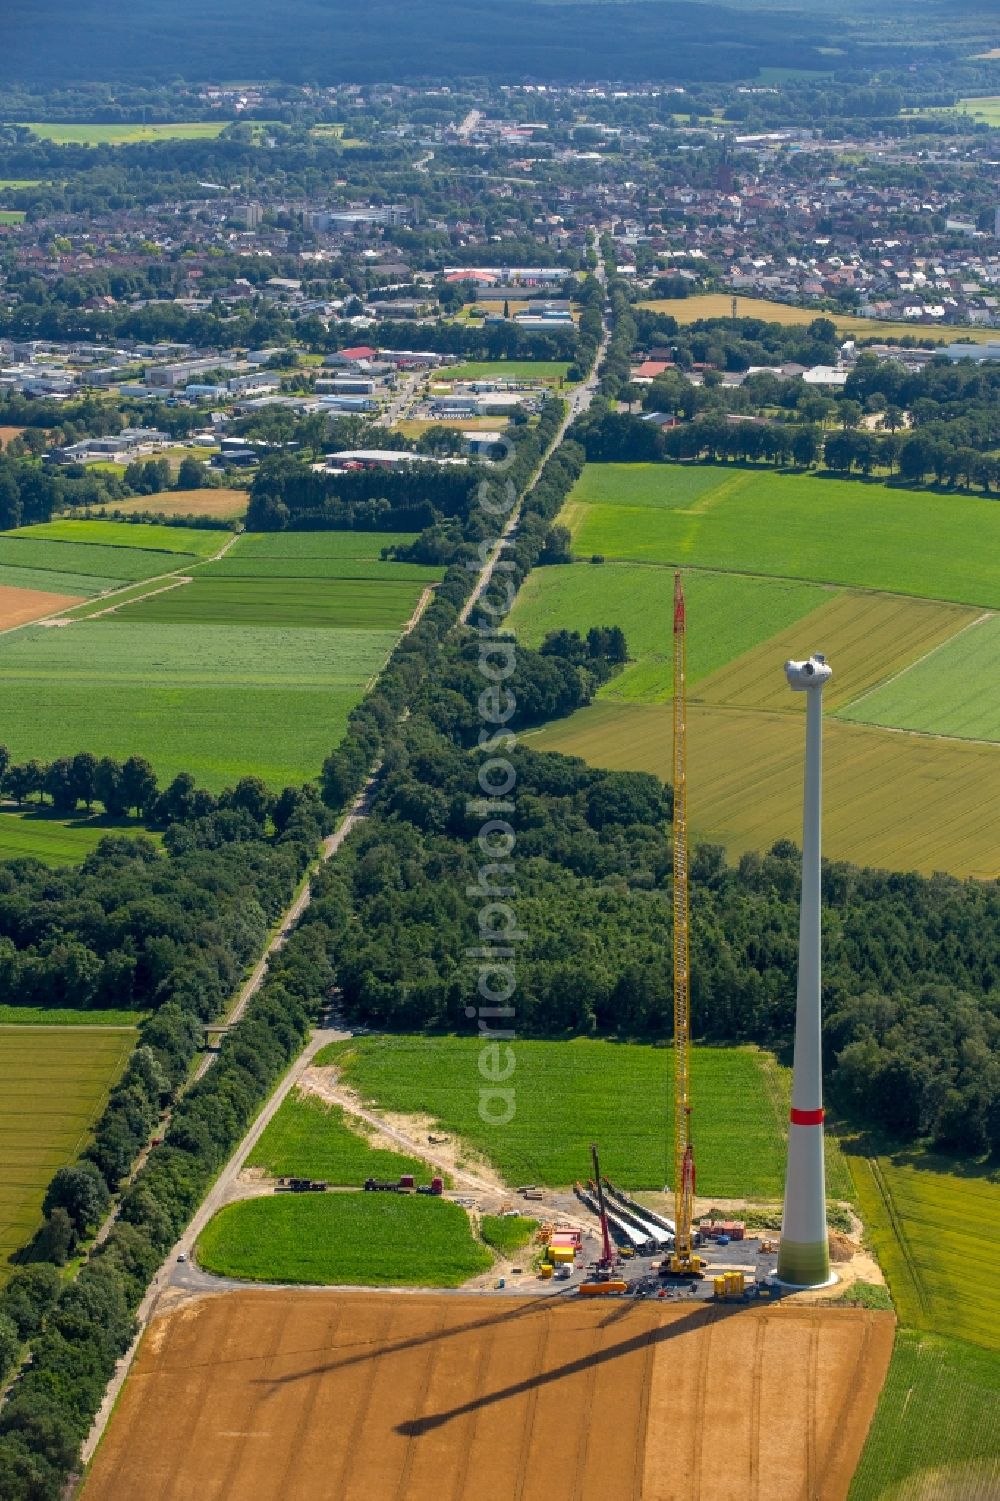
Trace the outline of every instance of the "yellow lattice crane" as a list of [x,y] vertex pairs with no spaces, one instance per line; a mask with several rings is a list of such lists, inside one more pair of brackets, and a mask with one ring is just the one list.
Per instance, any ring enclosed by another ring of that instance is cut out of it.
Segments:
[[670,1260],[670,1272],[675,1275],[701,1275],[703,1262],[693,1251],[693,1221],[695,1186],[695,1168],[691,1134],[690,1041],[690,964],[686,770],[686,629],[685,604],[680,571],[675,572],[673,634],[674,651],[673,738],[673,955],[674,972],[674,1164],[675,1248]]

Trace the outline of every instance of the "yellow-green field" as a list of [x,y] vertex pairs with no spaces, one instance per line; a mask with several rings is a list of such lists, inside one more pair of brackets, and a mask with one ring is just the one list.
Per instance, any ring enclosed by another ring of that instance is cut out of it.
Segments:
[[[903,321],[880,321],[737,294],[737,318],[760,318],[787,326],[806,326],[818,317],[833,320],[839,334],[845,337],[893,340],[908,336],[925,341],[950,343],[959,338],[970,338],[975,342],[988,342],[997,338],[997,330],[972,327],[938,327]],[[707,293],[680,299],[650,299],[639,304],[646,309],[673,316],[681,325],[704,319],[730,318],[733,293]],[[1000,123],[1000,99],[973,101],[981,105],[996,105],[997,115],[990,123]]]
[[217,137],[231,123],[228,119],[204,122],[102,124],[98,123],[31,122],[26,126],[34,135],[58,145],[76,144],[91,145],[121,145],[177,139],[201,139]]
[[887,1158],[849,1157],[863,1218],[888,1281],[901,1322],[912,1327],[960,1338],[1000,1352],[1000,1287],[993,1250],[1000,1232],[1000,1184],[984,1176],[961,1176],[922,1165],[900,1165]]
[[959,100],[958,112],[969,114],[978,122],[987,124],[992,127],[1000,127],[1000,96],[968,97]]
[[700,702],[735,708],[804,711],[803,697],[789,692],[782,669],[783,661],[821,650],[834,665],[834,676],[823,696],[828,711],[844,706],[901,671],[975,621],[982,614],[973,607],[894,595],[848,590],[839,593],[788,628],[772,636],[764,644],[735,659],[694,688],[691,695]]
[[[830,716],[824,729],[824,852],[829,858],[888,868],[994,879],[1000,877],[1000,849],[994,812],[1000,805],[1000,747],[891,732],[843,722]],[[802,726],[785,712],[728,709],[706,704],[691,704],[688,711],[688,786],[693,837],[724,845],[732,858],[748,850],[765,850],[781,837],[801,841]],[[650,771],[667,780],[671,776],[671,705],[599,702],[530,736],[531,747],[580,756],[596,766]],[[781,673],[781,659],[775,658],[774,671]]]
[[110,1091],[121,1074],[136,1039],[134,1027],[16,1026],[0,1026],[0,1197],[0,1283],[10,1274],[9,1256],[27,1243],[41,1222],[41,1206],[45,1191],[56,1169],[75,1160],[85,1145]]

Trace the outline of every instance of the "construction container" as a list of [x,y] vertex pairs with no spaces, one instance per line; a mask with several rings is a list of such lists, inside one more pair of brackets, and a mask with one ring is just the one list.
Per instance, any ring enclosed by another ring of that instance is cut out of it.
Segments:
[[539,1267],[539,1277],[543,1279],[549,1279],[553,1277],[554,1268],[552,1264],[545,1262]]
[[413,1189],[415,1185],[414,1175],[410,1174],[403,1174],[399,1180],[399,1187],[405,1189]]
[[581,1284],[578,1291],[583,1296],[601,1296],[620,1295],[627,1292],[627,1285],[625,1281],[620,1279],[612,1279],[607,1281],[597,1282],[585,1282]]
[[558,1226],[553,1233],[552,1238],[557,1241],[569,1240],[579,1247],[582,1243],[583,1235],[583,1231],[575,1228],[563,1226]]
[[711,1238],[726,1237],[730,1240],[743,1240],[745,1236],[745,1222],[714,1220],[714,1221],[701,1221],[699,1228],[702,1235]]
[[714,1297],[721,1299],[726,1296],[726,1279],[724,1275],[718,1275],[713,1278]]
[[744,1292],[744,1274],[738,1271],[725,1273],[726,1296],[741,1297]]
[[565,1263],[572,1264],[575,1260],[575,1249],[571,1246],[561,1246],[550,1243],[548,1249],[548,1256],[550,1261],[554,1263]]

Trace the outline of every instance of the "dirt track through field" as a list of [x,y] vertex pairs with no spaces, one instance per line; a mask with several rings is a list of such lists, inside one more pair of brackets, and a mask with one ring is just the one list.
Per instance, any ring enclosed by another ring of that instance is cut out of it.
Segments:
[[729,1496],[771,1501],[844,1501],[891,1354],[894,1318],[865,1310],[792,1307],[725,1310],[715,1306],[559,1297],[531,1299],[300,1291],[226,1293],[185,1302],[153,1321],[84,1489],[82,1501],[189,1501],[474,1501],[716,1501]]

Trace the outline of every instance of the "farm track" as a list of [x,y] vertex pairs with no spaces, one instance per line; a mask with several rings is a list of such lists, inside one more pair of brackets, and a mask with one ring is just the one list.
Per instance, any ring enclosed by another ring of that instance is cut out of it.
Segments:
[[930,1318],[930,1311],[924,1285],[910,1248],[903,1224],[896,1208],[891,1191],[886,1183],[877,1159],[867,1158],[872,1178],[883,1204],[917,1301],[925,1318]]

